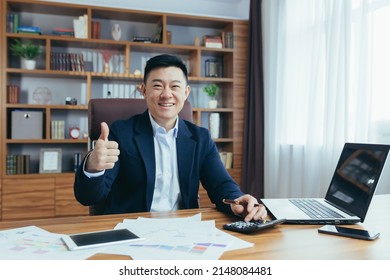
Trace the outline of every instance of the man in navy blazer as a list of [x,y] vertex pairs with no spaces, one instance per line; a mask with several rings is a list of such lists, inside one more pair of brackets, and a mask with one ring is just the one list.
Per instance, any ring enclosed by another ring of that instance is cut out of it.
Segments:
[[[148,108],[144,113],[125,120],[116,121],[109,128],[105,122],[101,124],[101,134],[93,150],[88,153],[76,174],[74,188],[76,199],[84,205],[104,204],[104,214],[153,211],[168,211],[180,209],[198,208],[199,181],[207,191],[209,197],[220,211],[243,216],[246,221],[264,219],[267,213],[263,206],[255,206],[257,199],[248,194],[244,194],[229,174],[222,163],[217,149],[208,130],[179,118],[178,115],[190,93],[187,70],[183,62],[173,55],[159,55],[150,59],[145,67],[144,82],[141,87],[142,94],[146,100]],[[222,199],[230,199],[242,203],[225,205]]]

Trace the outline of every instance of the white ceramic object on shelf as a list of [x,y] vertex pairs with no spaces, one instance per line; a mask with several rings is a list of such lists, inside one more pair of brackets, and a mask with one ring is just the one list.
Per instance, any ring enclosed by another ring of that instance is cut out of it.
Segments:
[[36,69],[36,61],[34,60],[28,60],[24,58],[21,58],[21,65],[22,69],[25,69],[32,70]]
[[118,24],[114,24],[112,27],[112,36],[115,41],[119,41],[121,37],[122,32],[121,29],[120,25]]
[[209,108],[217,108],[218,102],[217,100],[213,99],[211,100],[209,100]]

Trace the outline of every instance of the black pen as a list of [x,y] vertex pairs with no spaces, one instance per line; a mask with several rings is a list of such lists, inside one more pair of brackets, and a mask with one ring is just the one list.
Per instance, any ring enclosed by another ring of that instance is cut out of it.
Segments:
[[[223,203],[227,204],[238,205],[246,206],[249,205],[245,202],[241,202],[236,200],[227,199],[223,199]],[[257,204],[257,203],[253,205],[256,207],[265,206],[261,204]],[[264,224],[268,221],[265,219],[263,220],[262,220]]]
[[[249,205],[245,202],[241,202],[236,200],[227,199],[223,199],[223,203],[228,204],[239,205],[246,206]],[[253,205],[256,207],[264,206],[261,204],[257,204],[257,203]]]

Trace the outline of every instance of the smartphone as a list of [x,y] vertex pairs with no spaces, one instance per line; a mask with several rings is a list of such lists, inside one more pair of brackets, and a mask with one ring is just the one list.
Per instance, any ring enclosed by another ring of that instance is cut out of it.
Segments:
[[111,230],[99,231],[83,233],[63,236],[62,237],[63,242],[65,243],[69,250],[74,250],[91,248],[100,246],[117,244],[130,242],[135,241],[142,240],[144,239],[139,237],[127,229],[113,229]]
[[347,237],[366,240],[374,240],[379,237],[380,233],[360,229],[350,228],[332,225],[326,225],[318,229],[318,232],[321,233],[329,234]]

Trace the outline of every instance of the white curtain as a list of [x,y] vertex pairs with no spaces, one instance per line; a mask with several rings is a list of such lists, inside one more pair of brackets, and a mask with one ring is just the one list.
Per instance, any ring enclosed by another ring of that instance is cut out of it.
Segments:
[[[263,7],[265,131],[265,197],[323,197],[328,187],[344,142],[378,143],[390,143],[390,0],[263,0]],[[390,163],[387,162],[377,189],[377,193],[390,193]]]

